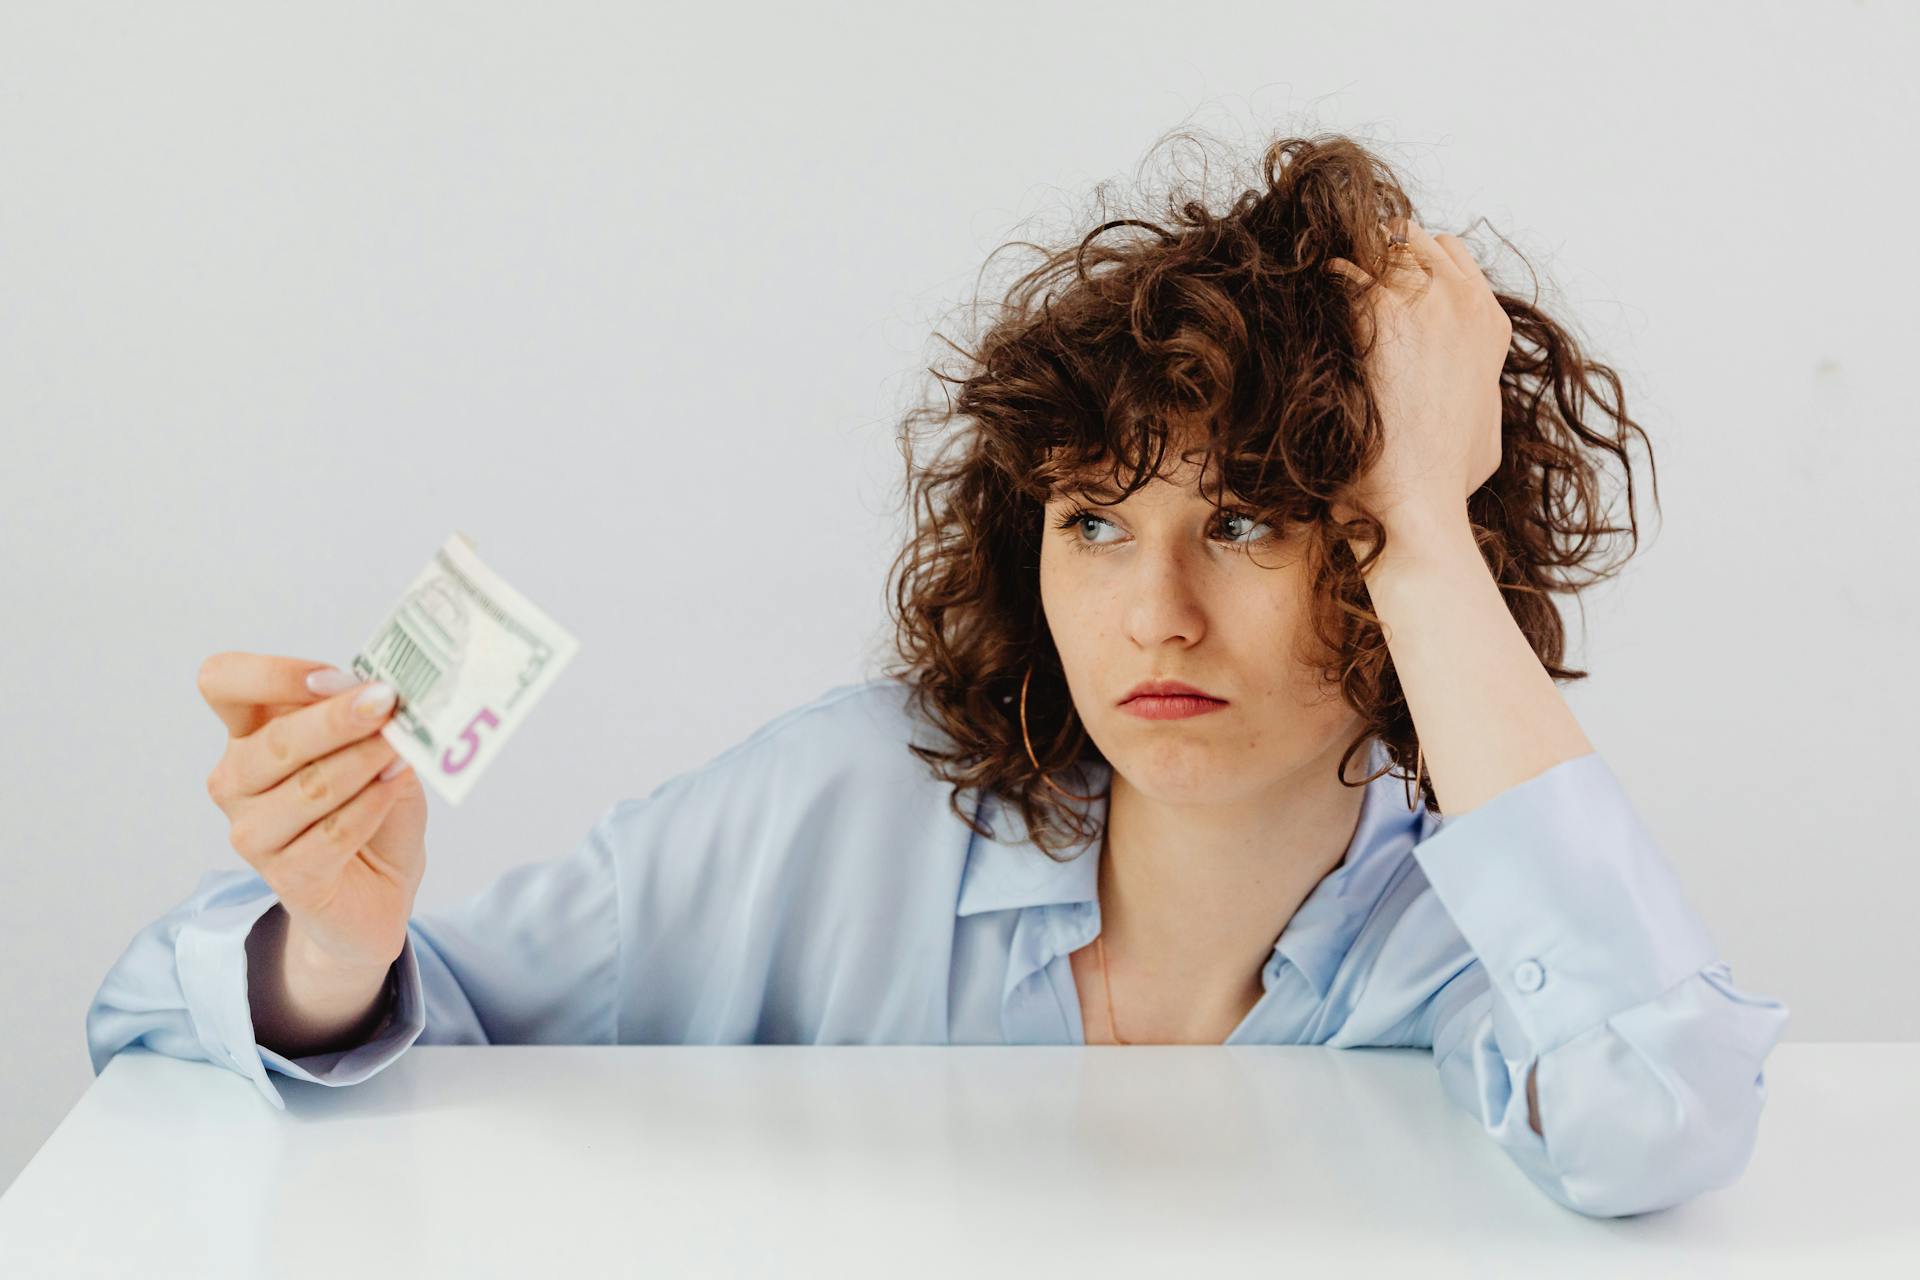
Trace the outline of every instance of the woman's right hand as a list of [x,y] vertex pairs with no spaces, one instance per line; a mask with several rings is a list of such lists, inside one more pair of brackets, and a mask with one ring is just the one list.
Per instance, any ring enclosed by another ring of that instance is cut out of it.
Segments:
[[[426,803],[423,785],[379,732],[392,714],[392,700],[365,716],[354,706],[365,685],[323,663],[243,652],[223,652],[208,658],[199,671],[198,688],[231,735],[224,752],[207,779],[207,793],[230,820],[230,844],[276,893],[295,937],[316,958],[346,971],[385,972],[403,949],[415,894],[425,874]],[[391,762],[403,770],[385,781],[377,777]]]

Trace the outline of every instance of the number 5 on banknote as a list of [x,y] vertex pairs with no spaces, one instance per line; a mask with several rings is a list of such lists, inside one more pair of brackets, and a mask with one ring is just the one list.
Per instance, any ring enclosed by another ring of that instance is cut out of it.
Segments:
[[443,799],[457,805],[578,649],[578,643],[568,632],[481,562],[467,536],[456,531],[440,548],[351,665],[360,680],[385,679],[397,689],[396,711],[381,733]]

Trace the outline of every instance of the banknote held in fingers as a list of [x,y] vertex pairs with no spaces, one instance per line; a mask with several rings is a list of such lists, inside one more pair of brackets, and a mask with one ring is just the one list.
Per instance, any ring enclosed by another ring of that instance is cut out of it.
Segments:
[[579,648],[574,637],[480,560],[470,539],[456,530],[437,551],[351,665],[358,680],[387,680],[398,692],[396,711],[380,732],[422,779],[448,802],[458,805]]

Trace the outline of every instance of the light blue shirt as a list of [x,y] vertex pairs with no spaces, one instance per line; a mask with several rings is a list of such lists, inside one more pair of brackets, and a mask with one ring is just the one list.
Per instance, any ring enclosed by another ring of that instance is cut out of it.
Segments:
[[[360,1046],[292,1059],[256,1044],[247,994],[246,935],[276,896],[252,870],[211,871],[190,897],[139,932],[103,980],[85,1019],[93,1071],[129,1044],[246,1075],[276,1108],[285,1104],[269,1073],[334,1086],[357,1084],[391,1064],[410,1044],[1076,1044],[1085,1042],[1070,955],[1099,933],[1098,835],[1060,864],[1026,841],[1019,811],[969,789],[960,800],[995,837],[978,837],[949,806],[950,788],[905,746],[943,739],[910,711],[903,683],[887,677],[835,688],[776,717],[705,764],[608,809],[569,856],[512,870],[469,901],[410,920],[387,1018]],[[1596,752],[1563,762],[1462,814],[1438,817],[1391,775],[1368,783],[1351,846],[1287,921],[1260,976],[1265,992],[1224,1043],[1430,1047],[1443,1093],[1474,1118],[1537,1187],[1577,1212],[1608,1217],[1666,1207],[1735,1181],[1749,1162],[1766,1093],[1762,1064],[1789,1017],[1785,1004],[1740,990],[1608,766]],[[1093,762],[1058,779],[1081,795],[1104,791],[1108,765]],[[1542,1137],[1528,1122],[1526,1074],[1535,1061]],[[1387,761],[1376,739],[1366,774]],[[1106,801],[1087,803],[1103,829]]]

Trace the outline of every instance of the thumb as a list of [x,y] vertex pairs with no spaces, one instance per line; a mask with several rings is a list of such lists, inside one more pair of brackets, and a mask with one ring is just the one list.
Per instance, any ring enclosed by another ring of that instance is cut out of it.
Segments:
[[400,793],[380,825],[369,837],[366,843],[368,849],[417,886],[424,875],[425,843],[428,809],[424,785],[415,769],[407,769],[394,782]]

